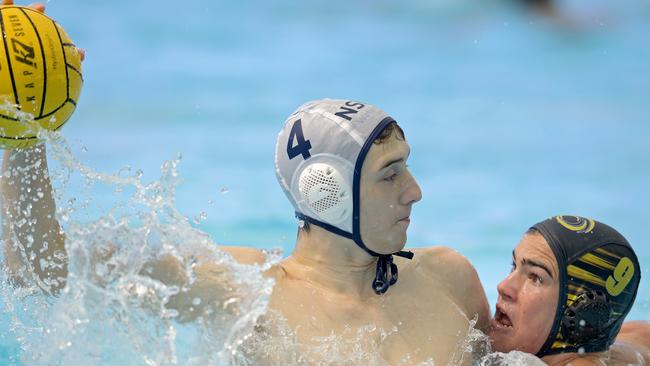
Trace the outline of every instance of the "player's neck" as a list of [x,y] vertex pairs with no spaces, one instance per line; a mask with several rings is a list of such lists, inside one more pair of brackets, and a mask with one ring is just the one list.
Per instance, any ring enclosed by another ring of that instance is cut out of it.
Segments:
[[370,255],[357,246],[352,240],[328,232],[319,227],[311,226],[309,233],[302,232],[299,236],[294,250],[288,261],[296,265],[289,267],[300,272],[301,277],[321,287],[334,292],[356,296],[363,297],[373,294],[371,286],[375,273],[376,258]]

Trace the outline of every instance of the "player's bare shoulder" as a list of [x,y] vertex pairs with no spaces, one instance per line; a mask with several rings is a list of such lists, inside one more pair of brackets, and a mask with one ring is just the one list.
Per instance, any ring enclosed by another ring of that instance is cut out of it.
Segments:
[[[263,250],[249,247],[229,246],[221,246],[220,249],[231,255],[236,262],[247,265],[264,265],[269,259],[269,253]],[[284,278],[285,272],[280,264],[270,266],[265,272],[265,276],[275,278],[276,281]]]
[[415,255],[413,264],[428,272],[434,276],[440,276],[444,278],[446,282],[450,280],[454,281],[461,280],[475,273],[474,269],[469,260],[458,252],[448,247],[439,246],[434,247],[420,248],[414,249]]
[[232,256],[235,260],[241,264],[252,264],[259,265],[264,263],[266,259],[266,254],[261,250],[253,248],[248,247],[230,246],[221,246],[220,249],[226,252]]
[[484,290],[474,267],[467,258],[458,252],[448,247],[436,246],[437,247],[419,248],[414,250],[415,254],[412,265],[416,267],[418,272],[434,285],[444,287],[447,292],[464,311],[471,320],[477,313],[479,317],[478,324],[479,329],[486,329],[489,318],[489,310]]

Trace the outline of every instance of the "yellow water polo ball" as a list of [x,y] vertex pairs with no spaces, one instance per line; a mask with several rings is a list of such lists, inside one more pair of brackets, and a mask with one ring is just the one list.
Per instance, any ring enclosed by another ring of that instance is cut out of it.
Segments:
[[27,147],[36,143],[38,126],[50,130],[58,130],[69,119],[76,107],[83,83],[81,64],[82,56],[70,38],[59,24],[39,11],[26,7],[10,5],[0,6],[0,93],[0,149]]

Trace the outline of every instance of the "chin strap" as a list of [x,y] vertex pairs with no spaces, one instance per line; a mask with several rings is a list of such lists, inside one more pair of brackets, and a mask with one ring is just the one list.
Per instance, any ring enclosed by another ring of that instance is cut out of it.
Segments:
[[388,289],[388,288],[396,283],[398,279],[398,270],[397,265],[393,263],[393,255],[394,255],[409,259],[413,259],[414,253],[409,251],[400,251],[395,253],[387,255],[375,255],[378,257],[376,269],[376,276],[372,284],[372,287],[375,293],[379,295],[385,293]]

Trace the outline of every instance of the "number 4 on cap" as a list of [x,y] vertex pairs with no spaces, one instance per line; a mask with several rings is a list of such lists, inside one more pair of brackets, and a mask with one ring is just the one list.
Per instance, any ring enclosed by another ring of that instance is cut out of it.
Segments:
[[[296,121],[295,121],[290,133],[287,145],[287,153],[290,160],[294,158],[299,155],[302,155],[303,159],[307,159],[311,157],[309,151],[312,147],[312,146],[309,140],[306,140],[305,141],[300,118]],[[295,141],[295,147],[294,144],[294,139]]]

